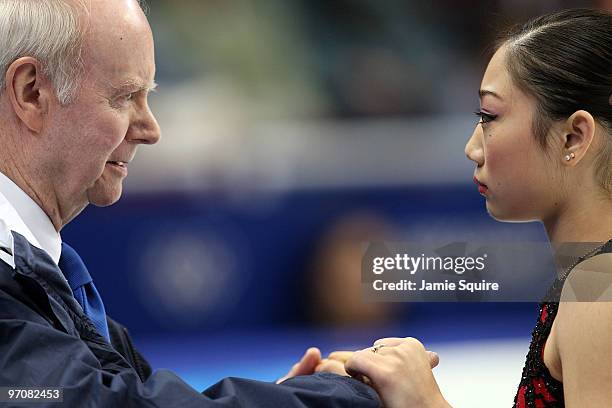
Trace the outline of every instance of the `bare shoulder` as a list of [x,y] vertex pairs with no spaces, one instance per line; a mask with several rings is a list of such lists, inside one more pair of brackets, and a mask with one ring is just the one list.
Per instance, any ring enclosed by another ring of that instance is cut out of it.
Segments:
[[581,270],[593,271],[603,273],[612,273],[612,252],[607,252],[592,257],[580,263],[577,268]]
[[584,401],[589,401],[588,406],[608,406],[612,398],[612,388],[608,386],[612,381],[612,352],[612,282],[612,254],[607,253],[595,256],[579,264],[571,274],[563,288],[562,298],[555,321],[556,329],[556,344],[561,365],[567,407],[584,406]]
[[603,253],[590,258],[582,262],[576,266],[567,279],[564,285],[561,297],[562,302],[571,302],[575,301],[586,302],[599,302],[603,301],[612,302],[612,253]]

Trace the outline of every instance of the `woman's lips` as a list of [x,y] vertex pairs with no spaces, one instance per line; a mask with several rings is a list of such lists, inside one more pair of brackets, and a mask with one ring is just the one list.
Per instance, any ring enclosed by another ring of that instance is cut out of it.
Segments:
[[477,183],[478,188],[478,192],[483,195],[487,194],[488,188],[485,184],[482,183],[474,176],[473,180],[476,185]]

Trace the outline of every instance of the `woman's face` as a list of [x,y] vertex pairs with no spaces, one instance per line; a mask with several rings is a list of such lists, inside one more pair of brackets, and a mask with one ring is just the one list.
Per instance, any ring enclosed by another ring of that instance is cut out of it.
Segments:
[[505,63],[505,47],[501,47],[491,59],[483,78],[480,91],[481,118],[465,148],[466,156],[477,164],[474,175],[480,192],[486,199],[487,210],[495,219],[506,221],[530,221],[546,219],[559,204],[560,179],[553,165],[556,154],[551,151],[548,155],[537,141],[532,128],[533,117],[537,114],[535,98],[524,93],[513,84]]

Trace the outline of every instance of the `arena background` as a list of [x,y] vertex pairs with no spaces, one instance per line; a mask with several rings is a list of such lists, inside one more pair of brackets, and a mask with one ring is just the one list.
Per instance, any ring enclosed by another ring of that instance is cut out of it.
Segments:
[[283,375],[308,346],[320,346],[324,352],[365,347],[380,336],[415,336],[441,355],[441,365],[434,371],[449,402],[456,407],[511,407],[538,307],[532,303],[362,304],[359,292],[360,242],[372,240],[544,240],[544,232],[539,224],[500,224],[490,219],[471,180],[473,167],[462,151],[477,121],[472,113],[478,106],[477,91],[496,33],[508,25],[547,12],[575,6],[612,7],[612,2],[504,0],[491,1],[309,0],[171,1],[149,0],[151,22],[156,39],[158,91],[150,100],[164,133],[159,145],[141,148],[131,168],[122,200],[110,209],[89,208],[63,231],[63,238],[78,249],[94,276],[109,314],[129,327],[139,347],[156,368],[172,368],[199,391],[227,375],[271,381]]

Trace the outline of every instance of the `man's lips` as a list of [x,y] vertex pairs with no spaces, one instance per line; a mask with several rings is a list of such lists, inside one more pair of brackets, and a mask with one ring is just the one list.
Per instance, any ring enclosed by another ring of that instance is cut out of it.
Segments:
[[476,185],[477,183],[479,193],[481,194],[485,194],[488,190],[488,186],[482,183],[474,176],[473,180]]
[[115,169],[119,171],[123,176],[127,176],[128,170],[128,162],[120,161],[108,161],[106,164]]
[[130,163],[126,161],[109,161],[106,163],[108,163],[123,167],[128,167],[126,166]]

